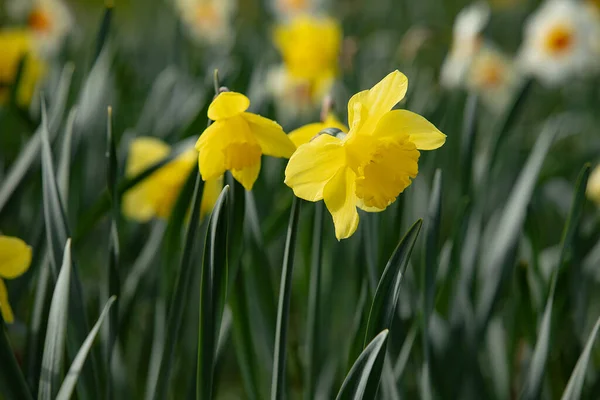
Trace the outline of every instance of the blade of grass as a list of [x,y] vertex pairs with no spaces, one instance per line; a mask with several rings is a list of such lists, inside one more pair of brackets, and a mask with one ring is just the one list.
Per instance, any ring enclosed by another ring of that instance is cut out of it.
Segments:
[[398,245],[387,264],[377,287],[370,311],[364,343],[367,343],[374,338],[377,333],[390,328],[393,317],[396,309],[399,296],[401,282],[409,261],[411,253],[422,225],[422,220],[418,220],[412,226]]
[[63,360],[65,340],[67,331],[70,279],[72,265],[71,260],[71,242],[69,238],[65,246],[63,261],[55,287],[51,302],[45,341],[38,395],[38,399],[43,400],[47,400],[54,399],[60,386],[61,374],[63,366]]
[[225,186],[220,195],[213,209],[208,226],[208,233],[205,240],[201,277],[198,340],[198,351],[196,385],[196,399],[213,399],[214,370],[218,338],[227,288],[228,219],[229,210],[228,206],[229,186]]
[[386,347],[389,331],[386,329],[377,335],[366,347],[355,362],[345,379],[335,400],[351,400],[372,399],[376,398],[376,392],[380,379],[386,352]]
[[465,107],[463,121],[463,127],[461,141],[461,191],[463,195],[467,195],[470,193],[473,180],[473,172],[474,146],[476,137],[477,127],[478,99],[478,95],[474,93],[470,93],[467,99],[467,103]]
[[169,309],[167,323],[167,330],[162,358],[153,398],[158,400],[166,398],[167,394],[172,370],[171,366],[175,355],[175,348],[178,341],[180,329],[183,321],[185,306],[188,301],[190,288],[192,283],[191,277],[194,266],[193,259],[193,251],[196,239],[196,234],[199,224],[201,199],[203,194],[204,184],[198,171],[196,173],[196,180],[191,207],[191,216],[188,223],[184,246],[176,283]]
[[[546,125],[539,136],[529,157],[512,191],[504,209],[500,222],[495,234],[494,245],[490,250],[487,259],[482,262],[486,267],[486,278],[483,283],[481,294],[476,310],[477,329],[480,333],[484,332],[491,316],[500,291],[501,284],[511,268],[511,260],[520,235],[527,207],[531,198],[540,170],[556,134],[555,127]],[[478,338],[484,335],[477,335]]]
[[[108,265],[108,297],[120,298],[119,260],[120,249],[119,244],[119,237],[117,228],[120,217],[120,204],[117,187],[117,180],[118,166],[115,139],[113,133],[112,107],[109,106],[107,110],[107,151],[106,153],[108,165],[107,170],[107,181],[112,207],[112,218],[109,236],[109,241],[108,252],[109,256]],[[112,355],[117,338],[119,319],[119,302],[117,301],[113,306],[109,312],[108,323],[108,341],[106,347],[106,370],[107,381],[106,388],[107,392],[106,395],[107,399],[113,399],[113,374],[111,370],[112,359]]]
[[581,219],[583,208],[585,201],[585,193],[590,172],[590,165],[586,164],[580,172],[575,188],[575,192],[573,202],[563,230],[559,260],[552,274],[550,291],[540,327],[538,338],[531,358],[529,370],[524,385],[523,390],[520,397],[524,399],[538,399],[541,395],[543,380],[549,353],[551,346],[551,330],[552,310],[559,271],[566,259],[568,251],[571,246]]
[[[54,277],[58,277],[58,262],[61,258],[64,247],[70,235],[65,211],[59,191],[54,170],[48,130],[45,104],[42,100],[42,168],[43,204],[50,264]],[[74,355],[86,336],[85,332],[89,330],[86,316],[82,285],[78,275],[77,267],[74,265],[70,282],[70,325],[75,330],[67,338],[68,351]],[[94,354],[92,353],[90,366],[84,370],[83,378],[78,386],[81,393],[96,393],[99,388],[98,368]]]
[[287,340],[287,333],[289,318],[289,312],[291,295],[293,266],[300,208],[300,199],[294,197],[288,227],[282,269],[275,336],[275,343],[271,395],[271,400],[279,400],[285,398],[285,372]]
[[10,344],[4,328],[4,321],[0,312],[0,360],[2,360],[2,371],[0,374],[0,393],[8,399],[15,399],[32,400],[33,398],[29,388],[17,361],[13,350]]
[[319,316],[321,281],[322,247],[323,248],[322,238],[324,219],[324,202],[317,202],[315,205],[315,211],[312,240],[311,266],[308,302],[308,315],[306,339],[306,353],[305,386],[304,399],[309,400],[314,399],[316,384],[319,374],[319,367],[323,363],[319,356],[321,350],[319,346]]
[[[2,215],[6,206],[25,177],[32,167],[39,159],[39,154],[42,142],[42,129],[45,127],[41,124],[18,155],[18,159],[14,162],[9,171],[3,178],[0,188],[0,215]],[[68,96],[73,68],[73,64],[67,64],[64,68],[58,86],[57,94],[54,98],[49,113],[50,117],[48,126],[50,141],[54,140],[63,115],[65,106]]]
[[96,40],[96,50],[94,56],[94,60],[92,64],[93,65],[100,55],[109,34],[112,21],[114,4],[112,0],[105,0],[105,9]]
[[85,362],[90,351],[95,338],[106,316],[115,300],[115,297],[111,297],[108,301],[94,326],[86,338],[73,361],[56,397],[56,400],[67,400],[71,399],[76,384]]
[[600,327],[600,318],[598,318],[590,334],[584,349],[580,356],[569,380],[566,388],[560,400],[579,400],[581,397],[587,367],[593,346]]

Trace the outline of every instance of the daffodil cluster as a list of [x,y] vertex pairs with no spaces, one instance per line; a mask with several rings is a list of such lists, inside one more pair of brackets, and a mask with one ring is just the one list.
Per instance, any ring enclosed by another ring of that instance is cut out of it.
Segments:
[[19,238],[0,235],[0,311],[5,322],[10,323],[14,322],[14,317],[12,309],[9,302],[7,289],[3,279],[13,279],[21,275],[27,271],[30,265],[32,256],[32,251],[30,247]]

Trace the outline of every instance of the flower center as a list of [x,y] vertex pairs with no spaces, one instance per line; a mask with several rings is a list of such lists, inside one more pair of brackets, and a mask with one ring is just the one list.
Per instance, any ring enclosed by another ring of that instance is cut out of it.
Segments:
[[219,24],[219,15],[215,6],[211,4],[199,4],[196,8],[195,12],[196,20],[198,24],[204,27],[211,28],[216,28]]
[[29,27],[36,31],[41,32],[48,32],[51,28],[52,24],[49,15],[44,11],[39,9],[35,9],[30,12],[28,18],[27,23]]
[[384,209],[395,200],[404,189],[410,185],[411,181],[418,174],[418,160],[420,154],[413,143],[405,139],[400,141],[378,143],[374,151],[370,156],[368,161],[359,167],[356,183],[356,194],[367,207],[373,207],[379,209]]
[[568,26],[564,25],[557,25],[552,28],[548,33],[545,42],[545,47],[548,53],[555,55],[561,55],[565,53],[572,47],[574,40],[574,33],[572,28]]
[[488,88],[495,88],[501,85],[504,81],[505,69],[503,65],[493,60],[487,60],[474,71],[474,75],[475,80],[481,87]]
[[261,152],[261,148],[257,143],[241,142],[232,142],[223,150],[224,154],[224,158],[225,168],[229,170],[240,170],[255,165],[260,160]]

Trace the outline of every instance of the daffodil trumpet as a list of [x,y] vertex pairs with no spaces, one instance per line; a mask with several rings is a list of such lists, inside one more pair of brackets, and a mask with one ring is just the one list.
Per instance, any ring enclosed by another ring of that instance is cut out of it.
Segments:
[[[348,238],[356,231],[359,221],[358,208],[368,212],[384,211],[411,183],[418,173],[419,150],[431,150],[439,148],[444,144],[446,136],[423,117],[406,110],[391,110],[394,106],[404,98],[408,85],[408,78],[398,71],[394,71],[372,88],[358,93],[351,98],[348,104],[348,120],[350,128],[345,136],[321,134],[300,145],[289,161],[285,173],[285,183],[292,188],[297,197],[313,202],[323,200],[333,219],[337,240]],[[317,133],[327,127],[310,125],[289,134],[298,136],[300,131],[305,139],[317,127],[321,128]]]

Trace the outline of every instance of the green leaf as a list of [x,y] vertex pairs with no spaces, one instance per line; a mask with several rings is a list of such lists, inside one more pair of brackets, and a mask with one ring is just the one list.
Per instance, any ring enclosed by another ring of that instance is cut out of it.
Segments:
[[65,134],[62,141],[59,165],[57,169],[57,182],[59,189],[60,197],[64,202],[68,202],[69,196],[69,186],[71,162],[72,142],[74,129],[74,124],[76,117],[76,108],[72,108],[68,115],[65,130]]
[[[46,229],[46,234],[50,264],[54,277],[58,277],[58,262],[61,258],[64,247],[70,235],[65,211],[60,196],[55,174],[48,131],[45,105],[42,101],[42,175],[43,205]],[[74,334],[68,335],[67,340],[68,351],[74,355],[86,336],[85,332],[89,331],[85,309],[85,301],[83,295],[83,290],[76,265],[73,266],[70,282],[70,299],[69,304],[71,317],[69,322]],[[82,392],[94,393],[98,387],[98,369],[94,355],[92,353],[90,366],[84,372],[80,387]]]
[[355,362],[345,379],[339,392],[336,398],[338,400],[348,400],[375,399],[378,385],[380,379],[386,352],[386,345],[389,331],[386,329],[377,335],[366,347]]
[[[3,176],[2,183],[0,187],[0,215],[2,215],[6,206],[23,180],[34,164],[38,161],[42,140],[42,131],[45,124],[41,124],[20,152],[17,159],[12,165],[9,171]],[[68,96],[73,68],[72,64],[68,64],[64,67],[58,87],[49,112],[50,117],[49,122],[49,132],[50,140],[54,139],[60,123]]]
[[473,178],[474,146],[476,137],[477,127],[478,95],[474,93],[469,93],[464,111],[462,137],[461,138],[461,148],[460,152],[461,158],[461,191],[464,196],[470,194]]
[[552,274],[550,291],[540,327],[538,338],[531,358],[529,370],[526,378],[521,396],[524,399],[536,399],[540,398],[545,370],[551,345],[551,328],[552,310],[559,271],[566,258],[568,250],[571,246],[581,219],[588,179],[590,174],[590,165],[586,164],[581,171],[576,184],[573,202],[563,230],[559,260]]
[[598,318],[590,334],[584,349],[580,356],[569,380],[566,388],[560,400],[580,400],[586,373],[587,367],[591,353],[598,331],[600,328],[600,318]]
[[294,197],[291,210],[287,232],[280,286],[275,337],[275,343],[271,392],[271,400],[279,400],[285,397],[285,375],[287,333],[289,318],[289,314],[292,284],[293,266],[300,208],[300,199]]
[[54,399],[59,389],[63,364],[64,347],[67,330],[70,280],[72,266],[71,259],[71,242],[69,238],[65,246],[62,266],[54,289],[50,307],[42,364],[42,370],[39,384],[38,395],[38,399],[45,399],[49,400]]
[[393,316],[396,309],[400,291],[400,284],[407,267],[410,257],[412,251],[422,225],[422,220],[418,220],[412,226],[398,245],[388,262],[382,275],[377,287],[370,311],[364,343],[368,343],[377,333],[390,328]]
[[230,253],[229,260],[229,269],[230,277],[229,282],[231,286],[235,281],[238,269],[239,269],[244,248],[245,204],[245,190],[241,184],[235,180],[231,174],[227,172],[226,176],[227,182],[230,188],[230,194],[228,198],[229,210],[229,226],[228,230],[229,234],[229,249]]
[[256,359],[256,352],[252,340],[252,332],[251,328],[252,324],[250,311],[247,306],[248,305],[246,289],[244,283],[244,269],[240,269],[234,283],[234,289],[230,294],[228,303],[232,311],[233,325],[233,337],[236,354],[245,389],[245,396],[250,400],[256,400],[260,399],[259,389],[258,368],[259,365]]
[[512,191],[504,209],[493,240],[493,245],[482,264],[486,266],[486,276],[483,282],[481,294],[476,311],[476,317],[479,331],[483,333],[492,315],[493,309],[499,295],[501,284],[511,269],[514,252],[520,236],[528,205],[534,190],[540,170],[556,134],[555,127],[547,125],[538,138],[530,155]]
[[193,262],[193,256],[200,216],[200,206],[204,187],[204,183],[198,171],[196,169],[196,180],[191,207],[191,215],[188,224],[185,238],[185,242],[175,287],[169,308],[167,323],[167,329],[164,347],[157,381],[154,392],[153,399],[165,399],[167,395],[175,352],[176,345],[179,339],[179,335],[183,319],[185,307],[189,299],[189,294],[192,283],[192,271],[195,266]]
[[315,205],[315,213],[312,238],[312,245],[310,279],[308,301],[308,314],[306,340],[306,355],[305,386],[304,399],[309,400],[314,399],[316,385],[319,374],[319,368],[322,364],[322,360],[320,356],[319,337],[319,327],[318,323],[319,319],[321,280],[321,275],[322,255],[323,247],[322,238],[324,218],[324,202],[317,202]]
[[196,385],[196,399],[213,399],[213,379],[218,337],[220,332],[220,327],[227,290],[227,267],[229,212],[228,204],[229,192],[229,186],[225,186],[220,195],[214,207],[209,221],[207,234],[204,247],[200,293],[199,327],[198,332],[198,351]]
[[18,399],[29,400],[33,399],[29,388],[17,361],[13,350],[10,344],[4,328],[4,321],[0,312],[0,358],[1,362],[0,385],[0,395],[7,399]]
[[82,345],[73,361],[56,397],[56,400],[68,400],[72,397],[74,389],[87,357],[91,349],[95,338],[104,320],[116,298],[112,296],[108,301],[98,319]]
[[113,9],[114,7],[111,0],[106,0],[105,5],[105,9],[96,40],[96,50],[94,56],[94,64],[96,60],[97,60],[101,53],[109,34],[112,20],[113,16]]
[[[115,140],[113,130],[112,107],[108,107],[107,112],[107,150],[106,154],[108,163],[107,170],[107,183],[112,205],[112,218],[109,235],[108,260],[108,296],[119,298],[120,294],[119,261],[120,248],[119,243],[119,237],[117,228],[120,217],[120,204],[117,186],[117,181],[118,165]],[[106,344],[106,358],[107,378],[107,398],[113,398],[113,374],[111,370],[112,353],[116,342],[119,326],[119,301],[109,311],[108,330],[108,341]]]

